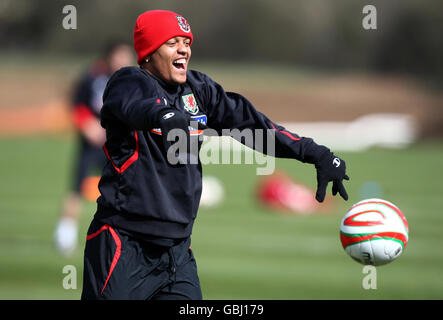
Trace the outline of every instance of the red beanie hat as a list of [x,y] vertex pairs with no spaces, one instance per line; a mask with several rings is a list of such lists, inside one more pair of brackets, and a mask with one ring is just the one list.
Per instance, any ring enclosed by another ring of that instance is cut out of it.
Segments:
[[190,26],[186,19],[180,15],[170,11],[160,10],[154,10],[150,11],[147,11],[140,15],[137,19],[134,30],[134,48],[137,54],[137,61],[140,65],[143,59],[159,48],[164,43],[168,40],[176,36],[182,36],[190,38],[192,45],[193,37]]

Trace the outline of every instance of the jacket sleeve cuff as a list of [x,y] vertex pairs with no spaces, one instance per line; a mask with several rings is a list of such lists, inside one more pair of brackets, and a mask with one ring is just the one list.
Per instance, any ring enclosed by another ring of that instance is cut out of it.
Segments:
[[307,148],[304,154],[303,162],[313,164],[317,164],[325,155],[330,153],[330,149],[325,146],[316,144],[313,140],[312,142]]
[[166,100],[163,98],[156,98],[154,102],[150,99],[144,101],[142,104],[146,104],[146,108],[142,108],[147,110],[145,121],[145,128],[154,128],[158,127],[159,119],[161,116],[165,111],[170,109],[171,108],[167,106]]

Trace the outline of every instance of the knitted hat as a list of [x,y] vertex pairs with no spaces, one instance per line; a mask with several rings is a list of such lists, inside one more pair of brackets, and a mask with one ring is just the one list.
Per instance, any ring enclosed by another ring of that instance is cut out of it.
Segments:
[[172,38],[178,36],[189,37],[192,45],[193,37],[190,26],[186,19],[180,15],[170,11],[160,10],[153,10],[151,11],[146,11],[137,18],[134,29],[134,48],[137,54],[137,61],[140,65],[144,58],[145,58],[160,47],[163,43]]

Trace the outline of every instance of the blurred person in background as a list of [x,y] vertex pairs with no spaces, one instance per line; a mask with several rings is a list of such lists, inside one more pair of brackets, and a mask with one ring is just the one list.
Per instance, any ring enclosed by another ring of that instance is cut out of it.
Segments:
[[[137,18],[134,30],[134,45],[139,66],[122,68],[111,77],[103,95],[104,103],[101,113],[101,124],[106,130],[106,141],[104,147],[108,160],[103,170],[99,185],[101,195],[97,201],[97,210],[88,230],[84,256],[83,284],[82,299],[147,299],[158,300],[181,299],[203,299],[195,259],[190,246],[192,230],[199,206],[202,190],[202,166],[197,153],[201,146],[203,130],[210,128],[223,135],[224,129],[270,130],[274,139],[275,153],[255,140],[253,147],[263,153],[267,152],[276,157],[289,158],[316,165],[318,186],[316,200],[323,203],[328,185],[332,181],[332,194],[339,194],[347,201],[348,197],[342,182],[347,179],[345,162],[333,154],[327,147],[316,144],[312,139],[298,136],[273,122],[260,112],[244,97],[237,93],[227,92],[207,75],[194,70],[188,70],[193,38],[190,25],[184,17],[171,11],[154,10],[145,12]],[[170,134],[180,133],[180,138],[172,145]],[[186,150],[173,150],[176,144],[184,144]],[[188,149],[193,142],[199,145],[193,152]]]
[[[72,108],[72,118],[75,128],[78,133],[78,149],[75,157],[72,180],[72,184],[69,191],[63,200],[61,213],[56,226],[54,237],[56,247],[62,254],[67,256],[72,254],[77,245],[78,229],[84,198],[95,201],[93,189],[89,186],[89,192],[93,194],[88,196],[86,182],[97,181],[93,179],[87,180],[94,172],[101,172],[106,159],[103,149],[103,145],[106,139],[105,131],[100,124],[100,111],[103,104],[102,97],[107,83],[111,75],[122,67],[133,64],[134,60],[132,49],[128,44],[122,41],[113,41],[106,46],[102,58],[94,62],[84,74],[75,86],[71,104]],[[98,185],[94,188],[98,190]]]

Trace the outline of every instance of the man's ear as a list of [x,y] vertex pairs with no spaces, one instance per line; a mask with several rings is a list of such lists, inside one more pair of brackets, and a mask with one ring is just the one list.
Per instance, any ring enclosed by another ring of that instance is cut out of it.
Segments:
[[143,68],[147,67],[146,66],[149,62],[150,60],[151,62],[151,56],[146,57],[144,60],[143,59],[140,66]]

